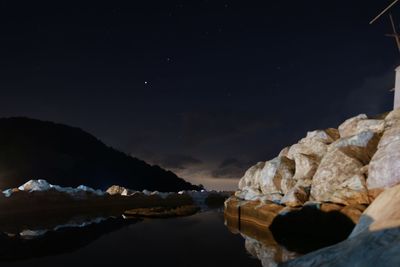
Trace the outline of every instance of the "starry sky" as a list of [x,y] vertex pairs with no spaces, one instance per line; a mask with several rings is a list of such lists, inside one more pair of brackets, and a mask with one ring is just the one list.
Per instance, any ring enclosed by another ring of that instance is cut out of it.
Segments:
[[[21,116],[53,121],[79,127],[93,134],[107,144],[148,162],[172,170],[189,181],[215,189],[234,189],[246,169],[257,162],[274,158],[283,147],[294,143],[310,130],[338,126],[345,118],[362,113],[373,115],[390,110],[392,106],[394,79],[394,69],[399,63],[400,56],[392,39],[383,35],[392,31],[387,15],[373,25],[368,22],[391,1],[375,0],[237,1],[204,0],[182,1],[150,1],[0,1],[0,117]],[[400,5],[393,8],[393,13],[400,23]]]

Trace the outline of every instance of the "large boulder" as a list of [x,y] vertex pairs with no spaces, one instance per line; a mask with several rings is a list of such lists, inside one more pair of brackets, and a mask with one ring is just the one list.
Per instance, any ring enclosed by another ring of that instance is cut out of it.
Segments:
[[359,122],[363,120],[367,120],[368,118],[366,114],[361,114],[354,117],[348,119],[341,124],[338,128],[339,132],[341,137],[347,137],[353,135],[357,130],[357,126]]
[[295,162],[284,156],[282,156],[263,163],[259,163],[249,169],[239,183],[239,191],[235,193],[237,197],[248,200],[256,200],[262,198],[264,200],[279,201],[283,195],[287,193],[295,184],[293,178],[295,166]]
[[368,193],[366,188],[364,175],[361,171],[363,164],[357,159],[348,155],[342,148],[338,148],[329,152],[322,161],[312,181],[311,194],[312,198],[317,201],[340,203],[345,205],[354,204],[364,204],[369,203]]
[[[249,187],[245,187],[235,192],[235,196],[239,198],[239,199],[248,200],[258,201],[259,200],[265,199],[265,198],[260,190],[256,188]],[[279,201],[279,199],[276,200]],[[267,198],[266,200],[268,200]]]
[[295,160],[296,155],[300,154],[307,155],[315,157],[319,162],[326,153],[328,148],[328,145],[335,141],[339,136],[339,135],[336,129],[328,129],[326,130],[320,130],[308,132],[306,137],[302,139],[296,144],[290,147],[289,151],[287,153],[287,157],[290,159]]
[[353,136],[365,131],[371,131],[379,134],[383,132],[385,128],[385,121],[380,119],[368,119],[367,115],[363,114],[358,115],[347,120],[340,125],[338,129],[339,129],[340,137],[343,138]]
[[259,183],[261,190],[263,194],[278,195],[284,195],[294,186],[294,182],[293,178],[295,166],[294,161],[293,161],[286,157],[278,157],[274,159],[265,163],[265,165],[259,177]]
[[327,152],[330,144],[334,142],[339,138],[339,132],[335,129],[332,128],[324,130],[319,130],[308,132],[306,137],[300,140],[299,143],[292,146],[287,153],[288,157],[295,161],[295,173],[291,181],[296,184],[289,189],[279,203],[292,207],[302,206],[309,198],[312,179],[318,168],[320,161]]
[[394,110],[386,118],[387,129],[385,131],[378,145],[378,151],[374,155],[369,165],[367,185],[369,189],[381,189],[390,187],[400,183],[400,110]]
[[325,202],[332,202],[346,205],[353,204],[366,204],[370,203],[368,192],[366,185],[365,170],[364,166],[368,163],[370,159],[375,152],[379,139],[379,135],[371,131],[365,131],[356,135],[340,139],[330,145],[328,152],[321,162],[315,175],[312,180],[311,195],[314,200]]
[[298,180],[307,180],[312,179],[318,167],[319,163],[319,162],[315,156],[302,154],[296,154],[294,155],[295,167],[295,173],[293,179],[297,181]]
[[239,189],[242,190],[248,188],[254,188],[258,187],[258,184],[257,184],[260,179],[261,172],[263,169],[265,165],[265,162],[258,162],[258,163],[248,169],[245,174],[241,179],[239,182]]
[[343,148],[347,154],[361,161],[364,165],[368,164],[375,153],[376,153],[378,144],[380,139],[380,135],[372,131],[368,130],[359,133],[355,135],[343,138],[340,139],[330,145],[328,151],[333,150],[337,148]]
[[372,159],[369,165],[369,175],[367,183],[369,189],[376,189],[387,188],[395,185],[400,183],[400,141],[397,141],[379,149],[378,150]]

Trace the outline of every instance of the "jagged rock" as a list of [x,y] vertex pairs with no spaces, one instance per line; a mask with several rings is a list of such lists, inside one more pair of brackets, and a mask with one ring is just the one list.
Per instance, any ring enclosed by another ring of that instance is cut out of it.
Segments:
[[294,174],[294,162],[283,155],[267,162],[261,162],[250,168],[239,182],[239,190],[235,195],[240,198],[248,200],[260,200],[264,201],[268,200],[273,201],[279,201],[283,195],[289,191],[295,184],[295,181],[292,179]]
[[387,188],[395,185],[400,183],[400,141],[396,141],[378,150],[370,162],[368,171],[369,175],[367,182],[368,188],[370,189]]
[[373,119],[369,119],[367,120],[362,120],[358,122],[357,127],[357,131],[353,134],[357,134],[360,133],[364,131],[372,131],[379,134],[380,133],[382,133],[385,129],[385,121],[383,120]]
[[365,178],[361,170],[363,164],[357,159],[347,154],[344,148],[335,148],[330,151],[323,159],[312,181],[311,194],[312,198],[317,201],[340,203],[345,205],[354,204],[365,204],[369,203],[368,194],[365,183]]
[[399,141],[400,141],[400,121],[399,124],[396,124],[389,127],[388,128],[384,133],[378,145],[378,149],[382,148],[394,142]]
[[279,157],[285,156],[286,158],[288,155],[288,154],[290,147],[285,147],[285,148],[281,150],[278,156]]
[[338,129],[334,128],[328,128],[324,130],[332,139],[332,142],[330,142],[331,144],[334,140],[335,141],[340,138],[340,134]]
[[343,138],[340,139],[330,145],[328,151],[333,150],[337,148],[343,148],[346,153],[351,156],[359,160],[364,164],[368,164],[375,153],[380,139],[380,136],[372,131],[368,130],[352,136]]
[[317,159],[313,156],[301,154],[296,154],[294,158],[295,158],[295,173],[292,180],[296,181],[295,187],[293,187],[285,194],[280,203],[290,207],[295,207],[302,206],[309,198],[310,190],[313,177],[318,167],[318,163]]
[[311,132],[308,132],[307,136],[299,141],[298,143],[290,147],[287,156],[290,159],[295,160],[296,155],[300,154],[312,156],[319,160],[326,154],[327,150],[329,144],[335,141],[338,136],[335,131],[335,129],[329,129],[325,130],[319,130]]
[[347,120],[339,126],[339,131],[341,139],[342,138],[349,137],[351,136],[360,134],[362,132],[367,131],[371,131],[378,134],[382,133],[385,129],[385,120],[379,119],[368,119],[368,118],[365,114],[361,114],[357,116]]
[[326,155],[322,160],[316,173],[313,178],[311,193],[312,198],[318,201],[328,201],[347,205],[352,204],[367,204],[370,202],[365,180],[365,170],[364,165],[368,163],[370,159],[375,152],[379,139],[379,135],[371,131],[365,131],[355,135],[342,138],[331,144]]
[[310,191],[310,187],[306,187],[298,185],[294,187],[287,193],[285,195],[281,200],[280,203],[286,206],[291,207],[298,207],[303,205],[309,198]]
[[298,180],[312,179],[318,167],[319,162],[318,161],[314,156],[310,155],[301,154],[297,154],[294,156],[295,164],[295,173],[293,179],[297,181]]
[[261,190],[263,194],[280,194],[284,195],[286,193],[294,186],[294,182],[293,178],[295,165],[294,162],[286,157],[278,157],[274,159],[265,163],[265,165],[261,173],[259,182]]
[[346,120],[346,121],[341,124],[338,128],[340,135],[340,137],[346,137],[354,135],[357,131],[357,126],[359,122],[363,120],[367,120],[368,118],[366,114],[361,114],[357,116],[356,116]]
[[339,138],[340,136],[338,130],[333,128],[327,128],[329,129],[321,130],[317,130],[308,132],[306,137],[299,142],[303,142],[307,140],[308,139],[314,139],[326,144],[329,144],[333,142]]
[[400,183],[400,110],[396,110],[388,114],[386,119],[388,126],[381,139],[378,145],[378,150],[374,155],[369,165],[368,173],[369,173],[367,184],[369,189],[387,188]]
[[384,120],[385,120],[386,124],[386,127],[390,127],[394,125],[395,124],[399,124],[400,118],[400,109],[396,109],[388,113],[387,115]]
[[239,189],[244,190],[242,189],[249,188],[254,188],[258,187],[258,181],[260,181],[261,172],[263,169],[265,165],[265,162],[260,162],[255,165],[249,168],[239,182]]
[[313,156],[317,158],[319,160],[326,154],[328,146],[326,144],[314,139],[310,139],[303,142],[295,144],[290,148],[288,154],[287,158],[294,160],[295,156],[295,155],[300,154]]
[[245,187],[247,188],[242,188],[242,189],[235,192],[235,196],[241,199],[247,200],[251,200],[255,201],[259,200],[263,197],[262,192],[257,189],[254,189],[250,187]]

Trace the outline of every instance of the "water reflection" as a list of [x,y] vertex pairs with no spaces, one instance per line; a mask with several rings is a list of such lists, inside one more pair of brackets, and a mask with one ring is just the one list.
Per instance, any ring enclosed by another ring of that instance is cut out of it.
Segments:
[[[24,222],[16,220],[14,225],[9,225],[3,222],[1,224],[8,234],[0,234],[0,266],[8,266],[12,267],[21,266],[71,266],[75,265],[98,266],[132,265],[139,266],[192,266],[196,267],[213,266],[247,267],[260,266],[260,262],[247,253],[243,248],[244,240],[239,235],[232,235],[224,225],[223,213],[219,211],[200,212],[192,216],[178,218],[164,219],[126,220],[117,216],[109,217],[109,214],[97,214],[89,218],[78,217],[61,220],[57,218],[51,218],[47,221],[39,223],[39,219],[28,220]],[[46,229],[46,232],[28,239],[20,235],[26,230],[39,232]],[[56,222],[61,224],[57,227]],[[9,219],[8,224],[13,220]]]
[[245,242],[245,247],[246,251],[261,261],[263,267],[270,267],[277,266],[278,263],[284,262],[297,257],[300,256],[298,253],[289,251],[284,247],[278,244],[274,238],[273,234],[268,228],[244,221],[241,221],[236,217],[225,215],[225,224],[230,231],[235,234],[240,235],[244,238]]
[[41,224],[37,219],[33,221],[17,221],[12,225],[4,224],[3,220],[0,236],[0,261],[7,262],[42,257],[75,251],[89,244],[103,235],[114,231],[130,224],[137,222],[137,220],[125,220],[121,217],[107,216],[103,213],[101,217],[93,214],[91,216],[85,215],[78,215],[69,219],[59,217],[43,220]]

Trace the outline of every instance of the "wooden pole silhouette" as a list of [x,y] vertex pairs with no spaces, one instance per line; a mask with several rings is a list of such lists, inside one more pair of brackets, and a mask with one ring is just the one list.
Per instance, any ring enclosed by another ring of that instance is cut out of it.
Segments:
[[398,2],[400,1],[400,0],[396,0],[393,2],[380,13],[369,23],[372,24],[376,21],[389,10]]
[[397,47],[400,53],[400,36],[397,32],[396,26],[394,22],[394,20],[392,14],[389,14],[390,19],[392,27],[393,33],[391,34],[386,34],[387,37],[391,37],[395,39],[397,46]]

